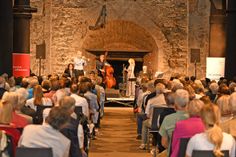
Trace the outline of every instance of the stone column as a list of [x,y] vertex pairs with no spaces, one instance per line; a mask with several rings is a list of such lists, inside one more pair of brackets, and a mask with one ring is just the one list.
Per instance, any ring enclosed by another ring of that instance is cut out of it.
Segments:
[[236,33],[236,1],[234,0],[228,0],[227,17],[227,34],[226,51],[226,58],[225,71],[225,75],[226,77],[231,79],[235,77],[236,75],[236,45],[235,41]]
[[[23,55],[19,55],[14,61],[14,53],[23,54],[29,54],[30,52],[30,20],[32,17],[32,12],[37,12],[37,9],[35,8],[30,7],[30,0],[15,0],[14,2],[13,13],[14,17],[13,38],[13,75],[14,73],[14,64],[16,68],[16,65],[20,67],[22,65],[19,65],[21,61],[18,61],[24,59]],[[15,69],[18,71],[28,70],[24,67],[21,67],[23,69]],[[25,63],[27,61],[25,60],[21,63]],[[14,63],[17,61],[19,63]],[[30,56],[24,55],[27,56],[26,58]],[[28,71],[29,73],[29,68]]]
[[0,0],[0,75],[4,73],[7,73],[10,77],[12,73],[12,56],[13,38],[13,22],[12,5],[12,1],[10,0]]

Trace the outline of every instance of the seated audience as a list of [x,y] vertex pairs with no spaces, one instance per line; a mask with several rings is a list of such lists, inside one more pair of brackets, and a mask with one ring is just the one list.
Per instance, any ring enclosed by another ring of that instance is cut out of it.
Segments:
[[5,80],[1,75],[0,77],[0,100],[2,98],[3,94],[7,91],[5,87]]
[[162,142],[161,142],[164,147],[168,149],[167,152],[168,156],[169,154],[170,148],[172,136],[172,134],[175,128],[176,123],[181,120],[187,119],[188,118],[188,114],[186,112],[186,107],[189,101],[189,95],[187,91],[182,89],[178,89],[175,93],[175,101],[176,113],[171,114],[165,117],[163,122],[160,128],[160,130],[159,132],[162,137]]
[[34,87],[37,85],[39,85],[38,79],[34,77],[33,77],[29,78],[28,82],[29,80],[28,93],[29,93],[28,98],[29,99],[33,98],[34,91]]
[[70,140],[67,138],[62,134],[61,134],[59,130],[65,127],[68,122],[69,122],[70,116],[68,112],[65,112],[65,110],[59,107],[55,107],[51,109],[51,110],[48,117],[47,116],[46,122],[42,125],[29,125],[25,127],[22,135],[19,142],[18,146],[21,147],[41,148],[45,147],[48,148],[52,148],[53,153],[53,157],[69,157]]
[[228,120],[222,121],[221,120],[220,126],[222,130],[223,131],[230,134],[236,139],[236,92],[235,92],[231,94],[229,100],[229,104],[230,110],[232,114],[229,118]]
[[221,122],[223,122],[227,121],[232,118],[231,105],[230,107],[229,100],[230,96],[228,95],[222,95],[217,101],[216,103],[220,110],[221,114]]
[[156,96],[150,99],[147,104],[145,111],[146,117],[147,115],[147,120],[144,120],[142,126],[142,143],[139,148],[141,149],[145,149],[146,147],[147,141],[147,137],[148,133],[147,132],[149,127],[150,129],[151,125],[151,124],[153,112],[153,108],[156,107],[167,107],[166,100],[165,102],[165,97],[163,93],[165,89],[165,88],[164,84],[160,83],[159,82],[156,86]]
[[70,119],[68,125],[67,125],[62,129],[61,130],[62,134],[66,136],[71,141],[69,157],[82,157],[82,152],[86,157],[86,153],[84,149],[83,148],[84,136],[83,132],[83,128],[81,124],[79,124],[79,120],[77,120],[77,118],[72,115],[74,115],[75,103],[75,99],[71,97],[67,96],[65,96],[60,102],[60,107],[70,114]]
[[191,101],[190,102],[187,107],[187,111],[188,111],[190,117],[188,119],[179,121],[176,124],[175,129],[172,136],[172,143],[171,147],[172,149],[171,153],[171,157],[178,157],[180,141],[181,138],[189,138],[196,134],[196,133],[200,133],[204,131],[204,126],[200,117],[200,111],[204,104],[201,100],[195,99]]
[[43,94],[42,87],[39,85],[37,85],[34,87],[33,98],[27,100],[25,106],[28,106],[32,109],[36,111],[37,111],[37,107],[38,105],[47,106],[52,106],[52,103],[50,99],[43,96]]
[[208,104],[204,105],[201,111],[200,115],[205,127],[205,131],[202,133],[197,134],[192,137],[189,142],[187,148],[186,153],[186,157],[191,157],[193,152],[193,150],[212,150],[215,156],[218,157],[223,156],[222,150],[229,150],[229,156],[231,157],[235,157],[235,141],[233,137],[229,134],[222,132],[222,131],[219,126],[220,117],[220,113],[219,108],[215,105],[211,104]]
[[209,86],[209,90],[206,94],[208,97],[209,95],[209,97],[211,101],[211,102],[215,102],[217,98],[217,94],[219,89],[219,85],[215,82],[212,82]]
[[78,86],[77,84],[73,84],[70,89],[71,93],[71,94],[70,96],[75,99],[76,103],[75,101],[75,106],[82,106],[82,111],[84,115],[88,118],[89,118],[89,108],[87,100],[85,98],[78,95]]
[[18,88],[16,91],[16,92],[18,95],[18,103],[15,108],[15,113],[27,119],[28,123],[30,123],[30,125],[33,121],[31,116],[24,114],[24,112],[22,111],[24,111],[26,107],[25,108],[25,104],[27,100],[28,95],[28,91],[24,88]]

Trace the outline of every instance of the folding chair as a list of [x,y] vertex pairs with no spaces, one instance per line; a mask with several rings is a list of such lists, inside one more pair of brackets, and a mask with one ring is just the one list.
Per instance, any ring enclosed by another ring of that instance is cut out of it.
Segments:
[[82,112],[83,114],[82,110],[82,106],[75,106],[74,112],[76,113],[77,117],[81,117]]
[[[193,150],[192,157],[215,157],[215,155],[214,155],[212,150]],[[224,153],[224,157],[229,157],[229,151],[227,150],[223,150],[225,151],[221,151]]]
[[153,133],[158,133],[160,125],[160,120],[161,116],[160,118],[161,113],[165,112],[163,111],[170,108],[164,107],[153,107],[153,112],[152,117],[151,126],[148,130],[148,134],[147,149],[149,152],[150,148],[150,133],[155,134]]
[[16,152],[16,157],[53,157],[53,155],[52,148],[37,148],[21,147],[17,147]]
[[44,109],[48,108],[52,108],[54,106],[49,106],[37,105],[36,112],[36,114],[34,118],[33,119],[33,123],[36,124],[42,124],[43,120],[43,113]]
[[180,143],[179,148],[178,157],[185,157],[187,145],[190,139],[191,138],[180,138]]

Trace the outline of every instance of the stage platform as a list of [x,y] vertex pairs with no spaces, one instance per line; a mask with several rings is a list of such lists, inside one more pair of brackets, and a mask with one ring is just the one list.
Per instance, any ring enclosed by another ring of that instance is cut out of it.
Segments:
[[112,106],[116,107],[120,106],[119,107],[121,106],[128,107],[133,107],[134,99],[134,97],[126,97],[119,93],[121,92],[117,89],[106,89],[106,97],[105,106],[113,107]]
[[107,98],[105,102],[105,107],[106,105],[113,106],[122,106],[129,107],[133,107],[134,99],[134,97],[121,97],[119,98]]

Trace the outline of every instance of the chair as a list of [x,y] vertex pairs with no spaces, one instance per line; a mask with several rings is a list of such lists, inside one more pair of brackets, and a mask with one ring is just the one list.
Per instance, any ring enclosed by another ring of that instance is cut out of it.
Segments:
[[82,106],[75,106],[74,112],[76,113],[77,117],[81,117],[82,112],[83,114],[82,110]]
[[167,116],[167,115],[175,112],[173,108],[163,107],[153,107],[153,112],[152,117],[151,126],[148,131],[148,135],[147,138],[148,136],[147,146],[147,150],[150,150],[150,133],[155,134],[153,133],[158,133],[159,131],[159,129],[165,116]]
[[179,148],[178,157],[185,157],[187,145],[190,139],[191,138],[180,138],[180,143]]
[[16,152],[16,157],[53,157],[53,155],[52,148],[35,148],[21,147],[17,147]]
[[[212,150],[193,150],[192,157],[215,157],[215,155],[214,155]],[[229,157],[229,151],[227,150],[223,150],[225,151],[221,151],[224,153],[224,157]]]
[[43,120],[43,110],[47,108],[51,108],[54,106],[49,106],[37,105],[36,111],[36,115],[35,116],[33,119],[33,123],[36,124],[42,124]]

